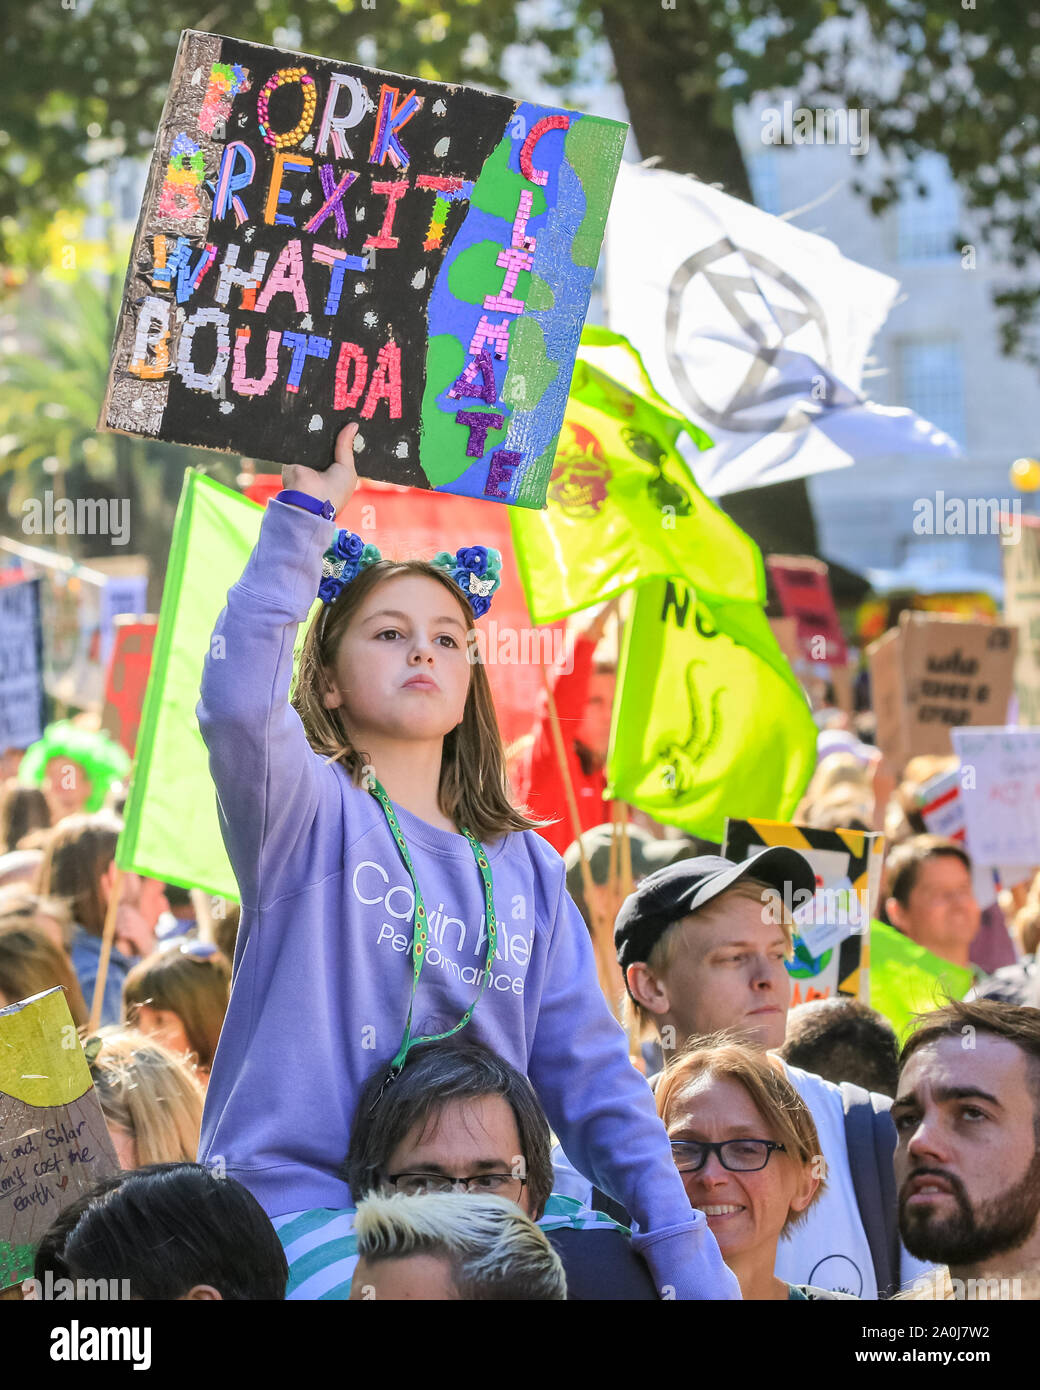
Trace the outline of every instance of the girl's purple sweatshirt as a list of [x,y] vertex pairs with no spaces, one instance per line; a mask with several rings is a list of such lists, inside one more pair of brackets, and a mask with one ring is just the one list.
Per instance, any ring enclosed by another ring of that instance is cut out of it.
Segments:
[[[310,748],[299,717],[288,702],[295,638],[315,599],[333,524],[303,509],[273,500],[267,507],[256,546],[218,621],[203,673],[198,719],[209,753],[222,833],[241,893],[241,915],[230,1004],[212,1069],[202,1128],[200,1162],[217,1164],[248,1187],[271,1216],[313,1208],[350,1208],[352,1195],[339,1174],[359,1093],[372,1071],[387,1066],[401,1040],[410,994],[413,896],[410,880],[378,802]],[[499,941],[490,983],[464,1033],[480,1039],[530,1078],[565,1151],[577,1169],[627,1208],[639,1229],[634,1242],[649,1263],[664,1298],[738,1298],[739,1290],[705,1221],[689,1204],[648,1086],[629,1061],[625,1037],[601,995],[587,928],[565,890],[564,861],[539,835],[524,831],[485,846],[492,870]],[[453,1027],[475,997],[487,950],[482,882],[468,842],[396,807],[428,911],[429,948],[416,997],[412,1035],[435,1034]]]

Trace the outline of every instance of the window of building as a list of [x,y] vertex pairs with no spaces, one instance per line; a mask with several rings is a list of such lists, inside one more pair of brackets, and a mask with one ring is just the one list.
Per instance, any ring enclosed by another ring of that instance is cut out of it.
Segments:
[[901,398],[897,403],[912,409],[925,419],[943,430],[963,445],[965,440],[963,371],[959,341],[954,340],[903,342],[900,348],[901,382]]
[[900,261],[923,261],[943,259],[957,254],[956,241],[960,211],[959,194],[945,157],[929,152],[915,162],[912,174],[907,180],[897,207],[897,254]]
[[780,187],[777,154],[773,151],[761,151],[746,157],[746,166],[754,200],[756,207],[772,215],[778,215],[781,210]]

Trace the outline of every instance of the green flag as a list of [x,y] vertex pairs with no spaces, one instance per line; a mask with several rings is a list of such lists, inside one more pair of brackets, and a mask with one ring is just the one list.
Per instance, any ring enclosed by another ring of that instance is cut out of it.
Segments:
[[238,899],[238,889],[223,844],[217,817],[215,793],[208,769],[208,757],[195,714],[203,666],[217,618],[225,604],[228,590],[238,581],[258,537],[263,508],[193,469],[187,471],[177,512],[151,670],[142,715],[135,765],[116,857],[120,868],[186,887],[198,886],[213,894]]
[[806,698],[779,648],[758,602],[721,600],[674,581],[655,578],[638,589],[631,618],[626,624],[607,766],[608,794],[637,806],[658,821],[720,843],[724,840],[726,818],[789,820],[816,765],[816,729]]
[[962,1000],[976,982],[976,970],[944,960],[887,924],[874,920],[871,924],[869,969],[870,1005],[885,1016],[892,1025],[900,1041],[904,1040],[915,1014],[931,1012],[951,1000]]
[[509,508],[515,552],[532,620],[544,624],[605,600],[652,577],[680,577],[703,592],[762,603],[766,594],[761,556],[756,544],[699,490],[675,443],[685,429],[703,449],[711,444],[705,435],[657,395],[636,352],[625,339],[602,328],[585,328],[582,338],[544,512]]

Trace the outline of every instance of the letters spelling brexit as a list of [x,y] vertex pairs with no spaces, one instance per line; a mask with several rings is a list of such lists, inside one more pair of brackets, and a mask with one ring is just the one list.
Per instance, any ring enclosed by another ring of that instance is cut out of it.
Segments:
[[[312,281],[309,292],[303,272],[308,259],[302,236],[288,239],[269,268],[270,250],[256,250],[248,267],[238,242],[194,248],[187,237],[152,236],[152,286],[172,292],[177,305],[185,303],[207,282],[216,306],[196,309],[182,325],[175,369],[187,388],[219,394],[230,366],[230,390],[240,396],[265,396],[285,368],[284,390],[297,394],[309,359],[330,360],[334,340],[316,333],[267,330],[261,375],[250,376],[246,361],[253,329],[238,325],[232,353],[229,313],[232,288],[239,290],[239,309],[264,314],[275,296],[289,293],[299,314],[311,314],[313,301],[327,317],[337,313],[348,272],[363,273],[373,268],[374,252],[398,248],[393,222],[404,196],[429,198],[431,213],[423,249],[431,252],[441,247],[448,202],[468,200],[473,184],[458,177],[408,176],[388,180],[373,176],[368,192],[386,200],[380,230],[365,237],[360,255],[314,241],[308,244]],[[252,189],[258,165],[253,150],[241,139],[226,144],[213,185],[213,224],[232,217],[240,228],[261,211],[265,224],[296,229],[306,180],[318,176],[323,201],[299,229],[311,237],[332,217],[340,241],[350,230],[342,200],[361,175],[354,169],[338,174],[330,159],[354,158],[345,132],[356,131],[374,105],[374,128],[368,160],[378,170],[388,159],[397,170],[407,170],[410,158],[398,135],[422,106],[422,98],[383,84],[376,104],[357,77],[332,73],[314,150],[323,163],[292,149],[306,139],[317,112],[316,83],[303,67],[276,71],[261,90],[256,112],[260,134],[275,150],[265,197],[250,213],[241,195]],[[360,407],[361,419],[370,419],[384,399],[390,420],[401,418],[401,350],[391,334],[371,362],[363,345],[343,340],[336,355],[331,406],[336,411]],[[469,346],[470,362],[448,393],[451,397],[473,396],[490,405],[498,404],[492,359],[506,359],[510,317],[493,324],[484,313]],[[170,302],[156,293],[141,301],[128,370],[142,379],[162,378],[170,371]],[[515,293],[519,273],[531,269],[536,239],[526,233],[533,194],[520,193],[510,243],[495,262],[505,272],[502,285],[483,299],[484,310],[518,316],[526,305]],[[182,132],[173,142],[166,183],[160,192],[159,211],[168,216],[195,214],[204,173],[198,146]],[[303,97],[303,111],[294,129],[275,133],[266,101],[272,90],[298,85]],[[466,455],[481,458],[489,428],[501,428],[505,415],[459,409],[455,421],[467,429]],[[532,184],[545,185],[548,175],[533,164],[534,149],[544,133],[570,124],[566,116],[554,115],[534,124],[519,155],[522,172]],[[492,455],[485,493],[501,498],[522,455],[501,449]],[[196,333],[207,326],[216,334],[216,355],[210,370],[200,371],[193,360]],[[322,275],[320,292],[314,299],[315,270]],[[337,110],[345,96],[348,109]]]

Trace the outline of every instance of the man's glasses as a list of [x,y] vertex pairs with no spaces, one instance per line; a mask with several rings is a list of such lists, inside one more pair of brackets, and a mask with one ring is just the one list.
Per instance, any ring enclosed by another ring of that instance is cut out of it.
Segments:
[[403,1173],[388,1175],[388,1180],[396,1192],[406,1195],[448,1194],[460,1188],[470,1194],[483,1195],[494,1194],[515,1199],[525,1184],[525,1178],[515,1177],[512,1173],[490,1172],[463,1178],[456,1178],[434,1173]]
[[757,1171],[766,1167],[773,1152],[785,1152],[785,1146],[773,1141],[753,1139],[736,1139],[720,1142],[672,1141],[671,1148],[674,1163],[679,1172],[699,1172],[704,1166],[710,1153],[716,1153],[723,1167],[728,1171],[745,1172]]

